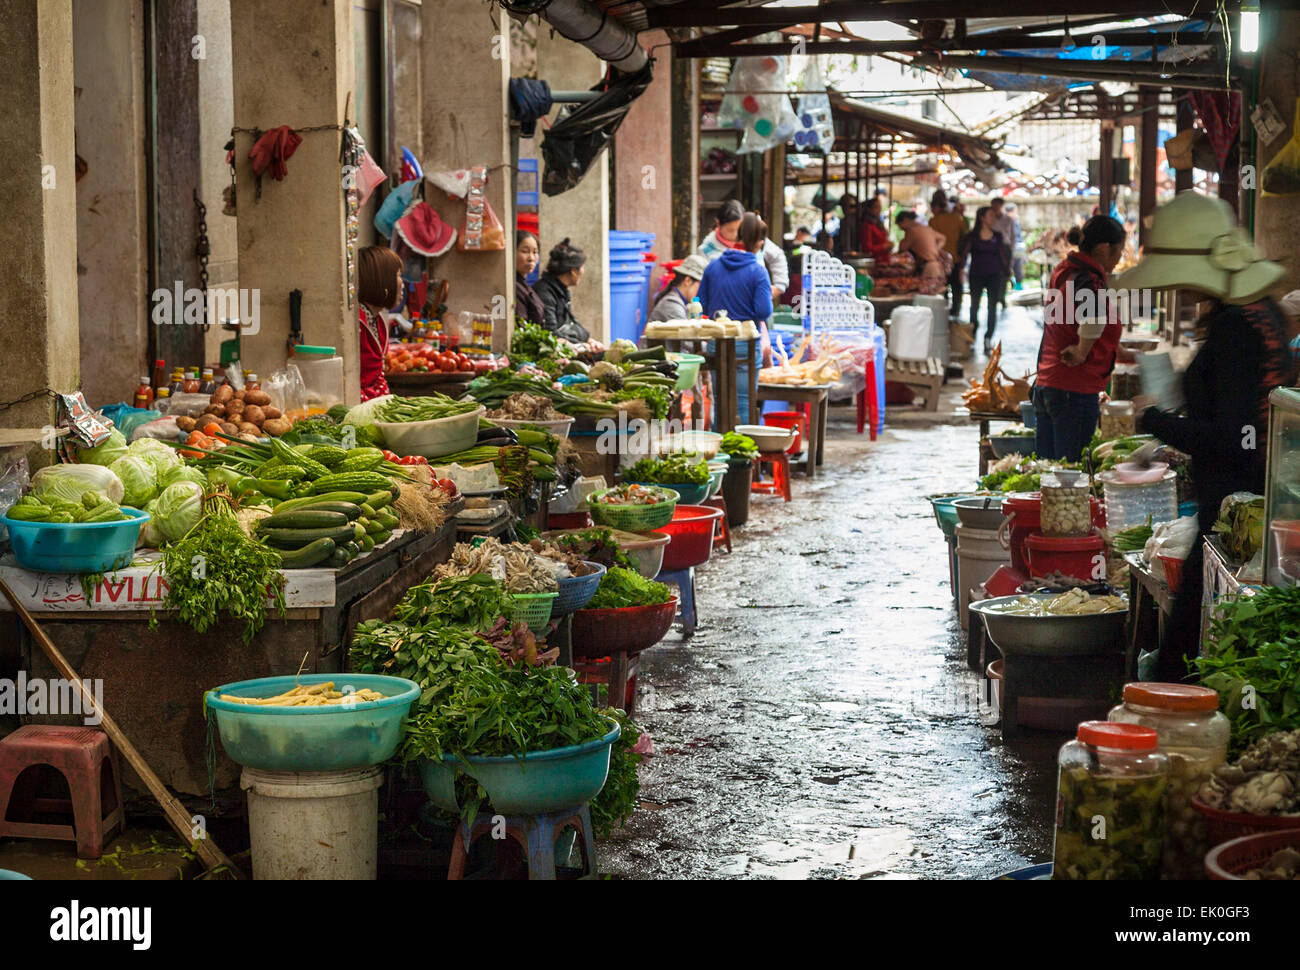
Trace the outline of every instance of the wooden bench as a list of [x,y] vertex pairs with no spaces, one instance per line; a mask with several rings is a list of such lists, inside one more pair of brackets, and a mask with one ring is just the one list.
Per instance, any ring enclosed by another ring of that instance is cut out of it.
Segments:
[[899,360],[891,356],[886,360],[885,377],[886,381],[894,381],[916,389],[925,395],[925,411],[937,411],[938,407],[940,390],[945,378],[944,367],[938,358],[928,358],[924,360]]

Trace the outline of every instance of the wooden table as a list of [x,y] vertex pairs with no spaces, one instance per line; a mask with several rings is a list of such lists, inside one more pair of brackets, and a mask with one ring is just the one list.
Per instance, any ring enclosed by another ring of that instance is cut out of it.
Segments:
[[1165,642],[1165,634],[1176,598],[1165,582],[1155,577],[1139,552],[1128,552],[1123,557],[1129,568],[1129,615],[1126,641],[1125,674],[1131,680],[1137,680],[1140,643],[1153,643],[1157,649]]
[[[756,423],[757,417],[758,339],[748,340],[748,412],[742,421],[738,413],[738,337],[709,337],[705,338],[646,338],[647,346],[663,345],[668,352],[697,354],[705,359],[700,371],[713,374],[716,420],[711,426],[712,430],[725,432],[742,423]],[[700,396],[696,395],[692,407],[692,421],[695,428],[703,428],[705,416]]]
[[804,463],[804,471],[809,478],[815,478],[817,466],[823,464],[828,402],[829,384],[798,386],[760,382],[755,393],[759,401],[775,400],[810,405],[810,412]]
[[[1022,420],[1019,412],[989,412],[969,411],[969,419],[973,422],[978,423],[981,441],[989,436],[990,426],[991,421],[998,421],[1010,423],[1018,423]],[[981,447],[979,459],[979,474],[982,478],[987,472],[990,457]]]

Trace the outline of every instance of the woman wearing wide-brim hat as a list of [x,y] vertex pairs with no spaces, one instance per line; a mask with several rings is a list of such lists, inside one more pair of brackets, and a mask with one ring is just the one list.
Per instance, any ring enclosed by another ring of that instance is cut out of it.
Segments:
[[[1112,283],[1118,289],[1180,289],[1198,292],[1210,307],[1197,323],[1206,336],[1183,378],[1185,406],[1181,415],[1147,407],[1138,416],[1139,429],[1192,456],[1190,472],[1196,497],[1201,536],[1210,533],[1224,498],[1236,491],[1265,492],[1268,393],[1275,387],[1295,384],[1297,369],[1288,349],[1288,325],[1283,312],[1269,292],[1285,273],[1281,265],[1261,258],[1224,201],[1185,191],[1155,212],[1141,262]],[[1198,655],[1202,588],[1202,543],[1198,540],[1184,568],[1172,623],[1157,663],[1157,680],[1176,680],[1187,675],[1184,658]]]

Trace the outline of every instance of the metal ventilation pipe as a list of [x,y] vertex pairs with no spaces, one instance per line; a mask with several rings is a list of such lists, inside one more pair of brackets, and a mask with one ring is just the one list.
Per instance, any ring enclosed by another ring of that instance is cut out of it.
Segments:
[[580,43],[619,71],[631,74],[642,69],[648,63],[648,55],[638,42],[636,36],[627,30],[619,21],[583,0],[551,0],[541,12],[542,18],[567,39]]

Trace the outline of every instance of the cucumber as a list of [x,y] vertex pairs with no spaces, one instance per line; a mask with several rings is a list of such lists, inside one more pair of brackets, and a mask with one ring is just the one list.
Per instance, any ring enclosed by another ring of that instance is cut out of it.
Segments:
[[361,509],[359,505],[349,502],[318,502],[296,509],[291,509],[289,513],[304,512],[317,512],[322,511],[342,514],[348,521],[353,521],[361,516]]
[[296,529],[314,529],[345,525],[350,521],[349,517],[340,512],[314,509],[299,509],[281,513],[273,513],[270,517],[260,520],[258,524],[259,530],[283,528]]
[[389,539],[392,535],[391,531],[386,530],[377,534],[372,537],[376,545],[381,545]]
[[340,502],[351,503],[358,506],[365,501],[367,496],[363,493],[346,491],[338,491],[322,494],[305,496],[286,501],[277,506],[277,511],[286,511],[317,506],[323,503]]
[[350,541],[346,543],[345,547],[353,558],[361,554],[361,550],[359,543],[355,541]]
[[400,523],[400,518],[387,510],[383,510],[375,516],[375,520],[381,523],[385,529],[390,530],[396,529]]
[[336,542],[349,540],[354,534],[354,527],[351,522],[342,526],[312,529],[290,528],[276,528],[259,530],[259,533],[270,545],[279,549],[299,549],[319,539],[328,538]]
[[375,546],[375,540],[368,535],[360,539],[360,545],[363,553],[371,551]]
[[[379,532],[384,531],[385,527],[379,521],[373,520],[366,520],[364,527],[364,532],[369,535],[373,535]],[[358,541],[360,541],[360,537],[358,537]]]
[[368,501],[361,504],[359,508],[362,517],[368,518],[372,517],[376,514],[376,510]]
[[335,542],[329,538],[320,538],[302,547],[289,551],[281,552],[282,568],[288,569],[303,568],[319,565],[332,557],[336,549]]
[[363,517],[352,524],[353,530],[353,540],[359,543],[368,533],[371,527],[370,521]]
[[326,565],[332,568],[337,569],[346,565],[350,561],[351,557],[346,549],[336,547]]
[[386,490],[373,493],[366,497],[365,504],[369,505],[372,510],[377,510],[391,503],[397,497]]

